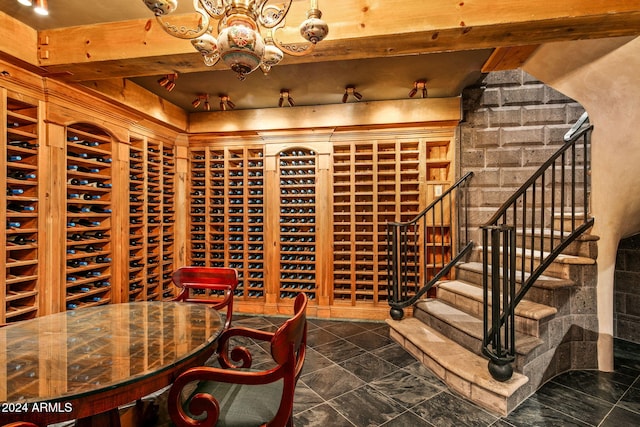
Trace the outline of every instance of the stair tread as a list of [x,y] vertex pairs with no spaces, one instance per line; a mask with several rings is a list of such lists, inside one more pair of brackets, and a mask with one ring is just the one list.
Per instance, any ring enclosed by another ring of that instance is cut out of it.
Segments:
[[511,378],[503,383],[492,378],[487,368],[488,360],[468,350],[414,318],[406,318],[399,321],[388,319],[386,321],[390,327],[403,336],[446,370],[471,383],[475,384],[500,396],[510,397],[521,387],[527,383],[528,379],[525,375],[515,372]]
[[[483,321],[444,302],[434,299],[421,300],[416,305],[419,309],[434,316],[472,337],[479,340],[483,340]],[[541,339],[527,334],[516,332],[516,351],[522,355],[526,355],[544,342]]]
[[[554,289],[566,287],[574,287],[576,283],[571,280],[553,277],[544,275],[540,275],[536,281],[535,287],[550,289]],[[477,273],[482,274],[483,266],[481,262],[466,262],[457,264],[456,268],[461,269],[465,269]],[[520,283],[520,273],[516,274],[516,282]],[[529,278],[530,274],[525,272],[525,278]]]
[[[540,320],[553,315],[557,313],[557,308],[526,300],[523,300],[516,306],[515,311],[516,315],[522,317],[536,320]],[[483,292],[482,288],[466,282],[457,280],[438,282],[438,287],[442,288],[454,293],[459,294],[476,301],[483,302]],[[488,293],[490,300],[491,296],[491,290]]]

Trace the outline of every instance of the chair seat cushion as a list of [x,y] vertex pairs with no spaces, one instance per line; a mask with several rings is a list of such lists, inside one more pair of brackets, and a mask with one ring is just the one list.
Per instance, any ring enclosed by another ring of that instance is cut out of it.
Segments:
[[218,401],[221,413],[216,427],[254,427],[259,426],[271,420],[276,414],[281,402],[284,382],[280,380],[273,383],[262,385],[251,385],[233,384],[210,381],[201,381],[192,395],[199,393],[208,393],[215,397]]

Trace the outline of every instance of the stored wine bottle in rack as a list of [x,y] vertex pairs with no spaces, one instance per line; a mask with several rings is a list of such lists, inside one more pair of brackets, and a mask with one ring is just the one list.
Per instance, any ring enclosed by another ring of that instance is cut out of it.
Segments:
[[146,218],[146,213],[144,209],[145,197],[145,174],[144,169],[146,156],[145,153],[145,143],[144,139],[131,137],[129,151],[129,204],[130,210],[135,209],[135,213],[129,215],[129,267],[128,271],[129,287],[129,301],[140,301],[146,299],[145,288],[145,272],[143,268],[146,263],[146,249],[143,242],[146,235],[145,224],[147,223]]
[[[206,239],[208,228],[203,216],[194,214],[195,207],[208,207],[208,202],[207,197],[209,187],[215,183],[209,184],[206,177],[207,165],[207,151],[204,149],[190,152],[189,166],[190,164],[190,211],[189,220],[190,224],[189,261],[189,265],[203,267],[207,266],[206,250],[207,246]],[[223,206],[220,206],[220,211],[223,212]]]
[[39,118],[38,101],[22,96],[13,97],[10,92],[6,99],[6,188],[5,195],[6,228],[5,232],[6,244],[4,288],[5,315],[1,322],[11,322],[36,317],[38,313],[39,274],[38,261],[39,252],[38,247],[39,233],[38,229],[39,203],[38,190],[39,182],[38,169],[40,164],[39,155]]
[[280,299],[292,299],[300,292],[305,292],[311,300],[315,299],[316,277],[315,273],[316,259],[316,199],[315,195],[316,183],[316,169],[317,157],[315,151],[301,148],[295,148],[279,152],[278,156],[280,215],[279,223],[280,257]]
[[67,230],[66,275],[67,279],[66,306],[68,310],[94,305],[110,303],[111,297],[112,252],[111,239],[111,207],[112,175],[111,165],[112,151],[112,141],[110,136],[100,128],[87,124],[76,124],[67,128]]
[[147,217],[146,234],[146,254],[147,264],[145,268],[146,288],[146,300],[158,300],[162,298],[163,291],[160,285],[160,279],[162,275],[161,266],[158,264],[149,263],[149,259],[157,259],[161,256],[162,250],[161,240],[162,232],[162,204],[160,198],[162,193],[161,174],[160,170],[162,163],[162,159],[161,146],[159,142],[150,139],[147,140],[146,165],[147,196],[146,201],[146,213]]
[[236,291],[237,295],[252,300],[264,298],[265,287],[264,242],[264,153],[261,147],[246,147],[242,148],[229,148],[227,156],[227,185],[228,216],[226,216],[229,241],[226,264],[237,269],[239,274],[239,283]]
[[174,255],[175,247],[174,242],[175,230],[174,226],[175,220],[175,158],[173,146],[163,145],[162,152],[162,254],[161,267],[162,299],[173,299],[176,295],[175,288],[171,280],[171,273],[175,270],[174,259]]

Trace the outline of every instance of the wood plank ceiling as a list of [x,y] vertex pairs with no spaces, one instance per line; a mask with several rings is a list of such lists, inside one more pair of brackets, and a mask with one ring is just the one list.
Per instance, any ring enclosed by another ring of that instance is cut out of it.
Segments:
[[[239,109],[276,107],[281,89],[289,89],[297,105],[340,104],[345,85],[355,85],[365,101],[407,98],[415,80],[426,79],[429,97],[458,96],[464,87],[473,84],[487,71],[518,68],[540,44],[557,41],[637,35],[640,31],[640,2],[628,0],[565,0],[552,2],[547,0],[428,0],[320,0],[319,5],[330,28],[329,36],[307,57],[287,57],[266,76],[256,70],[242,83],[220,63],[211,69],[205,66],[188,41],[176,39],[165,34],[141,0],[113,0],[101,5],[83,0],[50,0],[51,21],[36,20],[30,11],[13,0],[0,0],[0,11],[5,12],[4,20],[15,18],[38,31],[36,46],[28,46],[21,59],[69,81],[100,87],[131,81],[189,112],[195,110],[190,103],[198,93],[208,93],[212,98],[212,105],[217,106],[217,97],[222,94],[229,95]],[[278,32],[279,39],[288,43],[300,42],[297,27],[309,6],[307,0],[294,0],[287,22],[292,26]],[[178,73],[176,88],[169,93],[157,84],[157,79],[169,73]],[[0,27],[0,51],[15,56],[16,48],[6,45],[12,36]],[[181,0],[179,12],[189,11],[190,1]],[[186,13],[174,19],[190,19],[193,15]]]

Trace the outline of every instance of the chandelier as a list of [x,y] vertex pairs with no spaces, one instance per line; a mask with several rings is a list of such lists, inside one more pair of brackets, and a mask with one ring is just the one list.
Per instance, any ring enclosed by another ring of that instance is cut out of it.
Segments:
[[[200,16],[196,25],[192,27],[170,24],[164,17],[177,9],[178,0],[143,0],[146,6],[155,14],[158,21],[166,32],[174,37],[191,40],[192,45],[200,52],[206,65],[213,66],[221,59],[243,80],[250,73],[260,67],[265,74],[282,60],[285,53],[295,56],[301,56],[311,53],[315,45],[326,37],[329,27],[321,18],[322,14],[317,5],[317,0],[310,0],[310,8],[307,13],[307,18],[300,26],[300,34],[311,43],[301,46],[297,44],[287,45],[278,42],[274,36],[275,32],[285,25],[285,18],[294,0],[281,0],[276,4],[270,4],[272,0],[193,0],[194,11]],[[212,21],[217,21],[217,27],[214,31]]]

